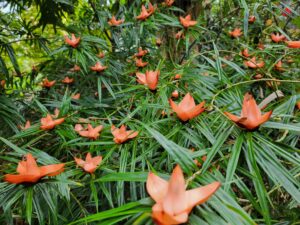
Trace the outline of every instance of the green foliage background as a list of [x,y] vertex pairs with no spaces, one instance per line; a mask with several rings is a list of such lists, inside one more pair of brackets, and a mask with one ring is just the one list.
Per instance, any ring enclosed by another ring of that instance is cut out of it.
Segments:
[[[207,203],[195,208],[189,219],[189,224],[299,224],[300,197],[299,112],[295,107],[300,98],[299,49],[288,49],[284,43],[274,43],[269,39],[272,32],[284,33],[288,40],[299,40],[299,2],[259,1],[234,0],[226,1],[176,1],[172,7],[164,7],[160,1],[151,1],[159,6],[156,12],[143,23],[134,18],[140,13],[141,5],[150,2],[138,0],[119,1],[69,0],[24,0],[3,2],[0,14],[0,80],[5,79],[6,85],[0,88],[0,175],[14,173],[17,163],[25,153],[32,152],[40,165],[61,162],[66,162],[66,172],[54,178],[47,178],[32,186],[0,183],[0,224],[152,224],[151,213],[152,201],[144,188],[149,170],[167,178],[177,163],[184,171],[189,189],[217,180],[222,182],[222,187]],[[280,91],[285,95],[270,102],[264,111],[273,110],[272,118],[257,130],[249,132],[235,125],[223,114],[225,110],[239,115],[244,93],[251,91],[259,103],[273,92]],[[171,111],[168,100],[175,89],[180,93],[179,101],[189,91],[197,102],[206,101],[206,112],[186,123],[182,123]],[[94,175],[87,175],[74,164],[73,157],[85,156],[88,151],[95,155],[102,155],[104,159]],[[105,125],[98,140],[92,141],[78,136],[73,128],[80,118],[84,118],[94,125]],[[119,126],[125,123],[130,129],[139,131],[138,137],[122,145],[114,144],[110,128],[112,124]],[[151,92],[147,87],[137,84],[135,72],[147,70],[161,70],[157,91]],[[67,121],[50,131],[40,131],[40,119],[48,113],[53,113],[55,108],[60,108],[60,116],[65,116]],[[240,51],[244,48],[267,63],[263,69],[253,70],[245,68]],[[189,14],[198,21],[197,25],[185,31],[185,38],[179,40],[174,37],[177,32],[183,29],[177,17]],[[145,69],[137,70],[133,57],[140,46],[150,52],[142,59],[150,64]],[[74,49],[64,43],[64,34],[74,33],[82,38],[79,47]],[[101,76],[89,69],[98,61],[109,67]],[[126,20],[119,27],[110,27],[107,22],[113,15]],[[227,33],[237,27],[243,28],[243,36],[232,40]],[[58,82],[49,90],[41,87],[41,82],[45,77]],[[65,85],[60,82],[66,75],[75,78],[74,85]],[[279,60],[283,61],[285,70],[281,72],[274,70],[274,66]],[[27,119],[33,124],[30,129],[20,130],[18,126],[24,124]],[[282,16],[282,10],[288,6],[293,10],[289,17]],[[248,15],[256,15],[255,24],[248,24]],[[80,72],[69,71],[76,64],[82,68]],[[78,101],[71,98],[74,93],[80,93],[82,97]],[[173,80],[174,74],[182,74],[181,80]],[[105,52],[105,57],[100,59],[96,56],[101,51]],[[260,43],[264,43],[266,49],[261,50],[256,47]],[[155,44],[158,37],[163,41],[160,47]],[[202,163],[201,167],[195,166],[194,159]],[[253,79],[258,73],[262,75],[262,79]],[[168,113],[165,117],[161,115],[162,111]],[[200,160],[204,156],[208,156],[205,161]]]

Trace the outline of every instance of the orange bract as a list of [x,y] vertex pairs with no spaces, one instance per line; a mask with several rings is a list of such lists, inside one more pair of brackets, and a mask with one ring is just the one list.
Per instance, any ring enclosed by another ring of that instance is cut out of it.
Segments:
[[116,20],[115,16],[112,16],[112,17],[108,22],[109,25],[112,26],[117,26],[123,23],[124,21],[124,19]]
[[103,127],[102,125],[96,126],[94,129],[90,123],[89,125],[88,123],[87,128],[84,129],[81,124],[76,124],[75,126],[75,130],[80,136],[89,138],[95,140],[101,135],[99,133],[102,131]]
[[111,131],[114,137],[114,142],[118,144],[121,144],[127,141],[127,140],[135,138],[138,134],[138,132],[136,131],[128,130],[127,132],[125,124],[124,126],[123,124],[120,128],[117,128],[113,125],[112,124]]
[[77,165],[82,168],[85,172],[92,173],[94,173],[98,166],[101,162],[102,160],[102,156],[91,157],[91,154],[89,153],[87,153],[85,161],[80,158],[73,157]]
[[242,108],[241,116],[239,117],[232,114],[228,112],[224,112],[225,115],[229,117],[229,118],[240,126],[249,130],[253,130],[257,128],[262,124],[269,120],[270,116],[271,118],[272,111],[270,111],[262,115],[261,111],[252,95],[248,93],[246,93],[244,97]]
[[179,166],[176,166],[173,171],[171,177],[169,181],[163,179],[150,172],[147,181],[146,185],[147,191],[151,197],[155,202],[154,206],[152,208],[152,217],[155,222],[160,225],[175,225],[184,223],[188,221],[188,215],[196,205],[202,204],[206,202],[218,189],[222,184],[219,182],[214,182],[205,186],[186,191],[185,182],[182,170]]
[[43,81],[42,86],[48,88],[52,87],[56,82],[55,80],[51,81],[49,81],[46,77]]
[[6,174],[3,179],[7,182],[16,184],[25,183],[35,183],[43,177],[48,176],[55,176],[63,172],[64,168],[64,164],[55,164],[44,166],[38,167],[36,161],[30,153],[26,154],[26,160],[23,160],[18,163],[17,172],[20,173],[16,175],[12,174]]
[[246,49],[248,48],[244,49],[241,53],[244,57],[250,57],[250,55],[248,49]]
[[264,61],[256,62],[256,57],[252,57],[249,61],[244,61],[245,66],[246,66],[253,69],[260,68],[264,67],[265,63],[263,62]]
[[285,36],[284,35],[280,35],[279,33],[274,34],[273,32],[271,35],[271,37],[272,41],[277,43],[281,41],[285,40]]
[[286,41],[288,47],[291,48],[300,48],[300,41]]
[[157,86],[159,77],[160,71],[146,71],[146,73],[145,74],[141,73],[136,73],[137,79],[138,77],[137,81],[138,83],[143,84],[149,87],[150,90],[155,90]]
[[204,107],[205,101],[201,102],[200,104],[196,105],[194,99],[190,94],[191,93],[187,93],[183,99],[177,106],[176,102],[175,104],[172,99],[169,99],[169,101],[170,105],[173,110],[182,121],[186,121],[195,117],[202,113],[205,109]]
[[229,32],[230,36],[233,38],[237,38],[241,36],[242,34],[241,29],[239,28],[235,28],[234,30]]
[[179,19],[181,24],[186,28],[190,27],[191,26],[195,26],[197,23],[197,21],[195,21],[191,20],[191,15],[189,14],[185,17],[181,17],[180,15]]
[[165,5],[169,6],[173,6],[171,5],[176,1],[174,0],[165,0],[164,4],[165,2]]
[[90,69],[97,72],[101,72],[108,68],[107,66],[103,66],[100,62],[98,62],[94,65],[96,66],[89,67],[92,68]]
[[62,81],[62,83],[66,84],[70,84],[74,82],[74,78],[69,78],[67,75]]
[[140,58],[136,59],[135,63],[136,61],[136,66],[139,67],[144,67],[149,63],[147,62],[143,62],[141,58]]
[[47,116],[41,119],[41,124],[40,128],[43,130],[50,130],[54,128],[56,126],[63,123],[64,122],[64,118],[56,119],[54,121],[53,116],[50,115],[52,114],[47,114]]
[[148,5],[148,11],[144,5],[142,5],[142,9],[140,15],[136,17],[136,19],[141,20],[145,20],[152,15],[155,11],[155,7],[150,3]]
[[249,15],[248,22],[250,23],[254,23],[256,19],[257,18],[253,15],[251,15],[250,17]]
[[137,53],[133,56],[138,57],[142,57],[148,53],[148,50],[143,50],[140,46],[138,53]]
[[79,45],[80,41],[80,37],[76,38],[74,34],[72,32],[71,37],[72,35],[71,39],[66,35],[64,36],[65,40],[66,43],[72,47],[75,48]]

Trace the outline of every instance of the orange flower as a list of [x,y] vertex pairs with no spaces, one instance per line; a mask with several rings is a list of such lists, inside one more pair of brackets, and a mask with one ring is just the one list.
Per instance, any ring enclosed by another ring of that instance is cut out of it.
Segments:
[[241,29],[239,28],[235,28],[233,31],[229,32],[230,36],[233,38],[237,38],[241,36],[242,34]]
[[143,62],[141,58],[139,58],[135,60],[137,68],[138,67],[144,67],[149,63],[147,62]]
[[113,125],[112,124],[111,131],[114,137],[114,142],[118,144],[121,144],[127,141],[127,140],[135,138],[138,134],[138,133],[139,132],[130,130],[126,131],[126,127],[127,126],[123,125],[119,128],[117,128]]
[[102,156],[100,156],[92,157],[90,153],[88,152],[85,160],[83,160],[80,158],[73,157],[77,165],[82,168],[85,172],[92,173],[90,174],[94,173],[97,168],[101,162],[102,160]]
[[69,70],[72,72],[77,72],[81,70],[81,69],[78,65],[74,65],[74,67]]
[[178,90],[174,90],[171,95],[172,95],[173,98],[178,98],[179,94]]
[[140,46],[139,48],[139,52],[134,55],[136,57],[142,57],[148,53],[148,51],[147,50],[143,50]]
[[108,68],[107,66],[101,66],[103,65],[99,62],[98,61],[95,65],[95,66],[90,67],[91,69],[92,70],[97,72],[101,72]]
[[205,102],[206,101],[201,102],[200,104],[196,105],[194,99],[190,94],[191,93],[187,93],[183,99],[177,106],[176,102],[175,104],[172,99],[169,99],[169,103],[171,107],[173,110],[182,121],[186,121],[193,118],[197,116],[205,110],[204,106]]
[[250,23],[254,23],[256,19],[257,18],[253,15],[251,15],[250,17],[249,15],[248,22]]
[[263,61],[257,62],[256,61],[256,57],[251,58],[249,61],[244,61],[245,66],[246,66],[253,69],[260,68],[264,67],[265,63]]
[[72,97],[73,100],[79,100],[81,95],[80,93],[76,93],[78,94],[74,94]]
[[101,135],[99,133],[102,131],[103,127],[102,125],[96,126],[98,127],[93,128],[91,124],[88,124],[86,129],[83,128],[80,124],[76,124],[75,127],[75,131],[78,132],[79,135],[83,137],[85,137],[95,140]]
[[180,74],[176,74],[174,77],[175,80],[178,80],[182,78],[182,75]]
[[47,116],[41,119],[41,124],[40,128],[43,130],[49,130],[53,129],[56,125],[62,124],[64,122],[64,118],[60,118],[60,119],[53,120],[53,117],[56,118],[57,116],[51,116],[51,114],[47,114]]
[[177,39],[182,39],[180,38],[184,39],[185,37],[183,31],[184,30],[182,30],[178,31],[175,35],[176,40]]
[[160,73],[160,71],[146,71],[146,73],[145,74],[141,73],[136,73],[137,79],[138,77],[137,81],[138,83],[143,84],[149,87],[150,90],[155,90],[157,86]]
[[25,130],[31,127],[31,123],[28,119],[25,124],[25,126],[21,126],[20,124],[20,128],[23,130]]
[[164,4],[165,2],[165,5],[169,6],[173,6],[171,5],[176,1],[174,0],[165,0]]
[[284,68],[282,66],[282,61],[281,60],[279,61],[275,64],[275,70],[280,71],[284,71]]
[[103,52],[99,52],[99,55],[98,53],[97,57],[102,58],[106,57],[105,56],[105,53]]
[[262,115],[261,111],[252,95],[248,93],[246,93],[244,97],[242,108],[241,116],[239,117],[232,114],[228,112],[224,112],[225,115],[229,117],[229,118],[240,126],[245,128],[249,130],[253,130],[257,128],[262,124],[269,120],[270,116],[271,118],[272,111],[270,111]]
[[0,83],[0,84],[4,89],[6,82],[5,80],[1,80]]
[[287,45],[287,47],[292,48],[300,48],[300,41],[286,41]]
[[74,79],[73,78],[69,78],[67,75],[62,81],[62,83],[69,84],[73,83],[74,81]]
[[186,28],[190,27],[191,26],[195,26],[197,23],[197,21],[195,21],[191,20],[191,15],[189,14],[185,17],[181,17],[180,15],[179,19],[181,24]]
[[296,104],[298,109],[300,110],[300,102],[299,100]]
[[25,183],[35,183],[42,178],[46,176],[55,176],[61,173],[64,169],[64,165],[63,163],[59,164],[55,164],[44,166],[38,167],[36,161],[30,153],[26,154],[26,159],[19,162],[18,164],[17,171],[20,174],[14,175],[16,174],[6,174],[3,179],[7,182],[16,184]]
[[46,77],[43,81],[42,86],[48,88],[52,87],[56,82],[55,80],[51,81],[49,81]]
[[246,49],[248,48],[244,49],[241,53],[244,57],[250,57],[250,55],[248,49]]
[[257,46],[258,49],[263,50],[265,49],[265,47],[263,43],[259,43]]
[[64,36],[65,40],[66,43],[72,47],[75,48],[79,45],[80,41],[80,37],[76,38],[74,34],[73,33],[71,34],[72,38],[70,40],[69,37],[66,35]]
[[149,3],[148,7],[148,11],[144,5],[142,5],[142,9],[140,15],[136,17],[136,19],[141,20],[145,20],[149,17],[154,13],[155,9],[151,3]]
[[117,26],[123,23],[124,21],[124,19],[116,20],[115,16],[112,16],[112,17],[108,22],[109,25],[112,26]]
[[214,182],[205,186],[186,191],[186,186],[182,170],[179,166],[176,166],[173,171],[171,177],[169,181],[164,180],[151,172],[149,173],[146,185],[147,191],[151,197],[155,202],[152,208],[152,217],[155,222],[160,225],[175,225],[184,223],[188,221],[188,215],[196,205],[202,204],[206,202],[218,189],[222,184],[219,182]]
[[281,41],[285,40],[285,36],[284,35],[280,35],[279,33],[274,34],[273,32],[271,35],[271,37],[272,41],[277,43]]

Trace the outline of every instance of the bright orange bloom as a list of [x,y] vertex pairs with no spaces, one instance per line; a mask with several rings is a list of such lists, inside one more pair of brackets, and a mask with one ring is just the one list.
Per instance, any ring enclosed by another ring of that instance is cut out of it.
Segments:
[[229,32],[230,36],[233,38],[237,38],[241,36],[242,34],[241,29],[239,28],[235,28],[233,31]]
[[150,90],[155,90],[157,86],[160,73],[160,71],[146,71],[146,73],[145,74],[141,73],[136,73],[137,79],[138,77],[137,81],[138,83],[143,84],[149,87]]
[[257,128],[262,124],[269,120],[270,116],[271,118],[272,111],[270,111],[262,115],[261,111],[252,95],[248,93],[246,93],[244,97],[242,108],[241,116],[239,117],[232,114],[228,112],[224,112],[224,114],[230,118],[233,121],[240,126],[249,130],[253,130]]
[[142,5],[142,9],[140,15],[136,17],[136,19],[141,20],[145,20],[149,17],[154,13],[155,9],[151,3],[149,3],[148,9],[148,11],[144,5]]
[[148,50],[143,50],[140,46],[139,48],[139,52],[134,55],[136,57],[142,57],[148,53]]
[[90,123],[89,125],[88,123],[87,128],[84,129],[80,124],[76,124],[75,127],[75,131],[78,132],[79,135],[83,137],[85,137],[95,140],[101,135],[99,133],[102,131],[103,127],[102,125],[96,126],[94,129]]
[[287,45],[287,47],[292,48],[300,48],[300,41],[286,41]]
[[174,77],[175,80],[177,80],[181,79],[182,75],[180,74],[176,74]]
[[3,179],[7,182],[16,184],[25,183],[35,183],[42,178],[46,176],[55,176],[59,174],[64,171],[64,165],[63,163],[59,164],[55,164],[44,166],[38,167],[36,161],[33,156],[30,153],[26,154],[26,159],[19,162],[18,164],[17,171],[20,174],[14,175],[16,174],[6,174]]
[[102,156],[100,156],[92,157],[90,153],[88,152],[85,160],[83,160],[80,158],[73,157],[77,165],[82,168],[85,172],[93,174],[101,162],[102,160]]
[[174,98],[178,98],[179,94],[178,90],[174,90],[172,93],[172,97]]
[[111,131],[114,137],[114,142],[118,144],[121,144],[127,141],[127,140],[135,138],[138,134],[138,132],[136,131],[128,130],[127,132],[125,124],[124,126],[123,124],[120,128],[117,128],[113,125],[112,124]]
[[176,166],[173,171],[170,180],[168,181],[165,180],[156,175],[151,172],[149,173],[146,185],[147,191],[148,193],[155,202],[152,208],[152,217],[155,223],[159,225],[175,225],[185,223],[188,221],[188,215],[196,205],[202,204],[206,202],[218,189],[222,184],[219,182],[214,182],[205,186],[186,191],[186,186],[183,173],[180,167]]
[[74,67],[69,70],[72,72],[77,72],[81,70],[81,69],[78,65],[74,65]]
[[47,114],[47,116],[41,119],[41,124],[40,128],[43,130],[50,130],[54,128],[56,126],[63,123],[64,122],[64,118],[55,119],[54,121],[53,117],[55,118],[58,116],[51,116],[51,114]]
[[90,67],[91,69],[92,70],[97,72],[101,72],[108,68],[107,66],[101,66],[103,65],[99,62],[98,61],[95,65],[95,66]]
[[52,87],[56,82],[55,80],[51,81],[49,81],[46,77],[43,81],[42,86],[48,88]]
[[165,5],[169,6],[173,6],[171,5],[176,1],[174,0],[165,0],[164,4],[165,2]]
[[72,99],[77,100],[79,100],[81,95],[80,93],[76,93],[78,94],[74,94],[72,97]]
[[116,20],[115,16],[112,16],[112,17],[108,22],[109,25],[112,26],[117,26],[123,23],[124,21],[124,19]]
[[272,41],[277,43],[281,41],[285,40],[286,37],[284,35],[280,35],[279,33],[274,34],[273,32],[271,35],[271,37]]
[[171,107],[173,110],[182,121],[186,121],[191,119],[197,116],[202,113],[205,109],[204,107],[205,101],[201,102],[200,104],[196,105],[194,99],[190,94],[191,93],[187,93],[183,99],[177,106],[176,102],[175,104],[172,99],[169,99],[169,103]]
[[67,35],[64,36],[65,40],[66,43],[72,47],[75,48],[79,45],[80,41],[80,37],[76,38],[74,34],[72,32],[71,36],[72,36],[71,40]]
[[182,39],[180,38],[184,39],[185,38],[184,33],[184,32],[185,31],[181,30],[179,31],[175,34],[175,38],[178,39]]
[[139,58],[135,60],[137,68],[138,67],[144,67],[149,63],[147,62],[143,62],[141,58]]
[[179,19],[181,24],[186,28],[190,27],[191,26],[195,26],[197,23],[197,21],[195,21],[191,20],[191,15],[189,14],[185,17],[181,17],[180,15]]
[[254,23],[256,19],[257,18],[253,15],[251,15],[250,17],[249,15],[248,22],[250,23]]
[[244,61],[245,66],[246,66],[253,69],[260,68],[264,67],[265,63],[263,62],[264,61],[256,62],[256,57],[252,57],[249,61]]
[[67,75],[62,81],[62,83],[66,84],[70,84],[74,82],[74,78],[69,78]]
[[1,80],[0,83],[0,84],[4,89],[6,82],[5,80]]
[[150,1],[148,4],[148,10],[147,10],[149,14],[150,12],[150,15],[154,14],[154,13],[156,9],[156,4],[154,7]]
[[248,49],[246,49],[248,48],[244,49],[241,53],[244,57],[250,57],[250,55]]
[[23,130],[25,130],[31,127],[31,123],[28,119],[25,124],[25,126],[21,126],[20,124],[20,128]]
[[296,104],[298,109],[300,110],[300,102],[299,100]]
[[284,71],[284,69],[282,65],[282,61],[281,60],[279,61],[275,64],[275,70],[280,71]]

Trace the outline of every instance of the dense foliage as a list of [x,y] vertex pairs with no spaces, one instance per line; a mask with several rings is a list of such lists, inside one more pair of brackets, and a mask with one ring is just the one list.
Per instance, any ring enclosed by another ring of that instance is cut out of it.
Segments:
[[[160,201],[175,204],[170,208],[183,207],[181,211],[189,215],[187,224],[268,224],[298,224],[300,220],[300,153],[299,148],[300,116],[300,48],[300,35],[300,1],[205,0],[163,1],[123,0],[116,1],[74,0],[11,0],[0,3],[0,148],[0,177],[0,224],[153,224],[156,207],[166,207]],[[185,189],[191,190],[211,183],[215,184],[213,192],[211,187],[208,201],[190,204]],[[157,176],[169,181],[168,200],[157,200],[153,193],[166,184]],[[183,210],[185,204],[195,207]],[[184,172],[185,185],[180,169]]]

